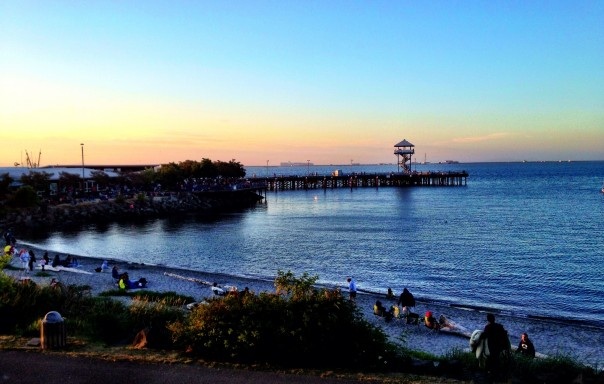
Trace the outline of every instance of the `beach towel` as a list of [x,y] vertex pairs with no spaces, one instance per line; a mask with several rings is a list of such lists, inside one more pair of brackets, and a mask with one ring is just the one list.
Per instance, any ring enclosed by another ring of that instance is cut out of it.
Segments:
[[472,332],[469,343],[471,348],[479,362],[479,366],[484,369],[487,357],[490,355],[488,345],[487,339],[481,339],[483,331],[481,330],[476,330]]

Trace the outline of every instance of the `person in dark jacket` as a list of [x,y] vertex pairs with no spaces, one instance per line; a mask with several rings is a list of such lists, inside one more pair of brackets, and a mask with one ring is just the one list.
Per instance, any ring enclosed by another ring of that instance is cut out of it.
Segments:
[[486,370],[492,375],[497,376],[501,373],[500,360],[500,355],[504,352],[509,352],[510,348],[510,344],[507,332],[503,326],[495,321],[495,316],[490,313],[487,316],[487,323],[480,338],[483,339],[487,338],[487,342],[489,353],[486,360]]
[[527,333],[522,333],[521,338],[521,339],[516,350],[516,353],[518,353],[522,355],[530,358],[534,358],[536,353],[534,345],[530,339],[529,338]]
[[404,288],[404,289],[400,296],[397,304],[402,307],[415,307],[415,301],[414,297],[411,293],[407,288]]

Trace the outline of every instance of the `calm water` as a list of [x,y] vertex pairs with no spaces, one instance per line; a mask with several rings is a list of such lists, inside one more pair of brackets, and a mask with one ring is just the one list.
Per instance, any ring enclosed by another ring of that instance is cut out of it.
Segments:
[[[53,251],[152,264],[161,264],[188,269],[272,279],[278,269],[318,275],[321,283],[344,286],[346,276],[352,275],[362,290],[385,291],[389,286],[399,293],[406,286],[418,297],[457,305],[492,308],[520,316],[531,315],[579,320],[604,326],[604,195],[600,191],[604,177],[604,162],[573,162],[569,163],[494,163],[417,165],[417,170],[467,170],[470,176],[466,187],[426,187],[268,192],[266,203],[241,213],[230,214],[212,222],[158,220],[142,225],[114,225],[86,228],[76,233],[56,232],[43,239],[22,239]],[[396,172],[396,166],[349,166],[338,166],[286,168],[274,167],[248,167],[248,175],[330,173],[335,167],[348,172]]]

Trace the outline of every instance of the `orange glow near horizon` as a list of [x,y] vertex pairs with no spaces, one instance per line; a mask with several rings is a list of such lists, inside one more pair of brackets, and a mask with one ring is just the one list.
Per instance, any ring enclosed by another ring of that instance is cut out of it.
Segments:
[[25,162],[25,150],[36,159],[41,150],[41,165],[81,164],[80,143],[84,143],[86,164],[155,164],[206,159],[228,161],[233,159],[245,165],[275,165],[287,161],[319,164],[394,163],[393,146],[404,138],[414,144],[417,156],[435,162],[451,159],[463,162],[495,161],[604,160],[603,47],[593,36],[601,36],[604,7],[593,2],[578,8],[555,2],[544,9],[534,3],[505,4],[479,4],[470,12],[445,3],[437,11],[431,4],[364,3],[344,11],[325,2],[308,9],[290,2],[277,7],[256,3],[238,3],[236,9],[225,3],[145,3],[144,12],[137,2],[82,4],[35,2],[9,2],[2,5],[0,47],[3,53],[0,68],[0,167]]

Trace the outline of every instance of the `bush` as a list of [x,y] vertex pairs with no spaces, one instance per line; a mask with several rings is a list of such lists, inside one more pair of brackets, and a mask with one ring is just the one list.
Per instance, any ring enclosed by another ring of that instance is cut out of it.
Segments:
[[71,329],[75,332],[96,341],[100,341],[107,344],[111,344],[123,341],[133,336],[135,328],[127,307],[122,303],[118,301],[104,298],[96,298],[91,302],[91,306],[87,310],[74,315],[74,318],[70,322]]
[[12,257],[13,256],[5,254],[1,256],[0,257],[0,269],[5,269],[11,263]]
[[[388,341],[387,336],[378,328],[365,321],[356,307],[336,290],[313,290],[308,291],[306,295],[281,296],[276,294],[262,293],[258,295],[228,296],[210,300],[208,304],[196,307],[189,317],[170,326],[177,344],[195,354],[212,359],[245,362],[262,362],[285,366],[308,367],[333,367],[375,369],[391,368],[400,361],[396,346]],[[294,286],[305,286],[308,275],[300,281],[289,275],[291,287],[282,286],[286,292],[295,292]]]
[[148,342],[148,347],[165,349],[173,347],[172,340],[172,335],[168,328],[168,324],[184,320],[185,314],[181,306],[185,304],[185,300],[172,296],[167,296],[161,299],[150,296],[141,295],[134,298],[132,304],[129,308],[130,313],[130,317],[137,332],[145,329],[149,329]]
[[66,299],[59,290],[53,289],[49,287],[41,287],[33,283],[22,283],[2,273],[0,276],[0,333],[22,333],[29,328],[30,324],[40,320],[47,313],[53,310],[61,312],[64,308]]

